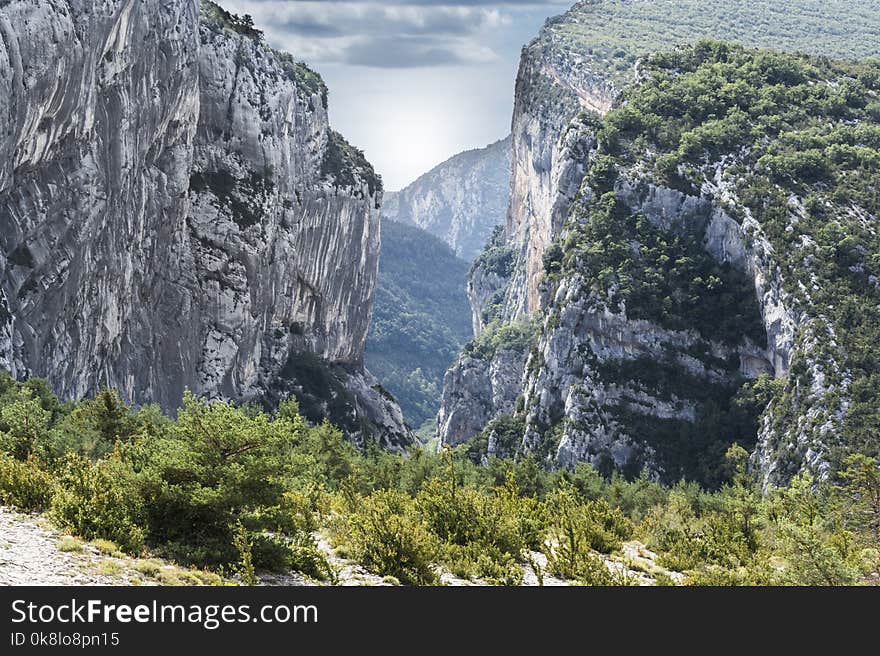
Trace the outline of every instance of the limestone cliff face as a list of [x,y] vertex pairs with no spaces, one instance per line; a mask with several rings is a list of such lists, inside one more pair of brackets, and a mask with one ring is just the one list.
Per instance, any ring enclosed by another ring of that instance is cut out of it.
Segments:
[[[735,397],[747,382],[767,373],[777,396],[760,418],[752,461],[767,485],[782,482],[804,467],[822,476],[828,471],[829,450],[848,410],[852,376],[826,309],[810,305],[809,283],[797,283],[781,274],[779,253],[730,183],[736,156],[705,168],[703,186],[685,193],[646,178],[641,170],[615,171],[614,195],[627,213],[646,217],[656,234],[667,236],[696,258],[708,259],[731,274],[725,280],[734,295],[746,290],[753,306],[743,314],[741,336],[713,332],[710,320],[699,330],[683,315],[675,326],[663,325],[596,294],[596,279],[571,273],[548,281],[552,245],[564,248],[567,227],[590,222],[585,206],[595,199],[588,180],[597,146],[596,124],[615,105],[619,87],[641,78],[635,60],[649,49],[672,49],[660,34],[644,39],[645,13],[658,12],[656,3],[631,0],[615,3],[582,2],[544,26],[538,38],[524,49],[517,81],[512,129],[513,167],[508,221],[474,263],[469,282],[475,335],[480,336],[488,327],[534,320],[540,323],[536,339],[517,366],[495,367],[492,358],[475,359],[465,352],[447,375],[440,415],[440,439],[453,444],[472,438],[497,417],[512,414],[525,426],[518,452],[534,452],[552,466],[588,461],[604,470],[645,471],[656,478],[700,475],[692,454],[715,447],[699,440],[736,413]],[[814,41],[809,34],[793,34],[783,45],[766,41],[768,37],[719,26],[710,21],[684,23],[691,39],[733,36],[737,41],[821,53],[822,48],[853,49],[841,40]],[[617,12],[617,18],[634,21],[634,34],[621,34],[617,52],[602,22]],[[792,193],[789,210],[792,229],[805,217],[804,199]],[[509,393],[496,404],[496,389],[515,388],[520,396],[511,414]],[[666,7],[656,19],[659,26],[676,23],[676,7]],[[770,25],[788,19],[768,8],[765,18]],[[747,3],[732,3],[731,11],[759,12]],[[864,209],[839,209],[869,222]],[[635,234],[629,242],[635,253],[644,246]],[[876,53],[876,43],[858,49],[868,56]],[[629,5],[639,5],[641,11],[626,15]],[[490,373],[508,371],[506,381]],[[808,239],[803,252],[816,247]],[[719,325],[726,311],[718,307]]]
[[[537,38],[524,48],[516,81],[512,131],[512,161],[510,196],[503,232],[497,233],[474,263],[468,282],[468,293],[473,309],[474,333],[476,337],[492,321],[524,321],[540,309],[539,290],[544,252],[559,232],[585,172],[584,162],[592,140],[582,129],[567,129],[584,108],[601,113],[610,109],[615,93],[613,84],[594,72],[577,46],[564,39],[558,28],[565,24],[566,16],[548,20]],[[470,438],[486,424],[473,418],[485,416],[488,420],[508,412],[507,403],[496,407],[491,392],[471,386],[469,390],[456,388],[470,379],[460,367],[472,369],[475,365],[464,357],[455,364],[447,377],[439,424],[440,441],[459,441]],[[471,417],[464,427],[453,430],[448,419],[456,414]],[[519,390],[521,381],[516,377],[497,381],[497,385]],[[516,367],[503,367],[517,375],[521,374],[524,362],[520,361]],[[483,362],[484,376],[488,376],[491,363]],[[456,410],[446,404],[455,398]],[[465,399],[474,399],[470,406]]]
[[423,175],[399,192],[388,192],[383,202],[382,215],[392,220],[413,224],[444,240],[462,258],[470,262],[480,253],[494,227],[505,222],[510,190],[511,160],[511,136],[483,148],[467,151],[454,156]]
[[499,416],[513,414],[520,389],[509,382],[521,380],[523,372],[524,353],[509,349],[497,351],[492,358],[481,358],[463,355],[446,375],[438,420],[438,427],[444,443],[455,446],[466,441],[478,433],[493,419]]
[[524,49],[516,82],[513,122],[513,169],[510,205],[505,231],[508,243],[518,252],[512,283],[507,293],[505,316],[509,320],[521,319],[541,309],[538,294],[544,252],[559,232],[584,175],[584,162],[590,139],[582,130],[568,128],[582,109],[603,113],[610,109],[614,95],[614,87],[592,72],[576,49],[560,38],[556,30],[557,21],[549,21],[537,39]]
[[[381,186],[364,158],[328,127],[325,87],[315,74],[235,25],[216,5],[190,0],[110,0],[88,3],[13,0],[0,7],[0,224],[0,274],[4,309],[0,363],[18,375],[44,375],[64,399],[81,397],[109,384],[135,402],[156,402],[173,409],[186,387],[210,398],[270,398],[285,365],[300,353],[314,354],[363,376],[361,361],[377,271]],[[397,411],[358,383],[361,405],[382,407],[384,441],[402,446],[411,438]]]
[[[718,430],[735,431],[731,425],[716,427],[712,413],[730,412],[730,400],[744,381],[763,374],[782,375],[787,371],[796,323],[780,296],[779,281],[770,282],[769,261],[761,256],[760,240],[747,247],[741,228],[714,200],[708,188],[705,196],[691,196],[675,190],[621,178],[614,191],[630,213],[645,217],[655,229],[692,245],[691,256],[704,252],[721,265],[731,265],[731,278],[719,284],[728,285],[741,281],[748,297],[755,288],[758,299],[734,336],[696,327],[672,328],[655,320],[630,317],[625,303],[617,306],[596,292],[593,279],[571,272],[552,285],[545,283],[544,318],[541,334],[526,366],[523,401],[525,426],[522,450],[539,453],[554,463],[567,467],[586,460],[604,472],[615,469],[672,481],[702,476],[689,451],[708,447],[700,441]],[[719,326],[727,314],[739,313],[742,308],[719,305],[715,310]],[[574,208],[574,221],[591,220]],[[684,316],[679,323],[687,327],[690,317]],[[726,418],[719,422],[733,424],[735,420]]]
[[[687,451],[668,456],[676,436],[685,436],[684,449],[696,449],[703,431],[735,433],[735,416],[727,414],[717,427],[707,416],[729,401],[742,383],[765,373],[782,384],[781,391],[761,413],[752,461],[765,486],[782,483],[803,468],[823,477],[829,470],[829,450],[842,426],[851,400],[849,386],[853,379],[831,322],[807,295],[792,293],[779,265],[779,255],[762,227],[739,198],[724,165],[717,165],[697,196],[638,180],[634,170],[620,178],[614,192],[632,213],[645,217],[661,233],[680,236],[747,283],[757,305],[743,320],[742,335],[732,340],[694,330],[670,330],[653,321],[628,318],[626,306],[614,309],[596,293],[593,281],[575,273],[543,287],[548,294],[541,335],[526,364],[523,401],[525,428],[522,450],[536,452],[565,467],[584,460],[602,469],[613,468],[673,480],[687,473]],[[790,221],[804,220],[803,202],[794,195],[789,201]],[[722,305],[713,313],[719,324],[736,309]],[[573,220],[591,220],[573,208]],[[645,438],[653,433],[664,437],[659,441]]]

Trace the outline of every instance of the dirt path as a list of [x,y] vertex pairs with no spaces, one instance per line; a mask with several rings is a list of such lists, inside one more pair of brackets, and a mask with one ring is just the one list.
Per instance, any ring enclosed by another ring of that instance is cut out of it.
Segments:
[[[66,586],[71,585],[202,585],[237,584],[236,579],[224,579],[213,573],[184,568],[156,558],[135,558],[114,551],[112,544],[88,543],[64,534],[39,515],[25,514],[0,506],[0,585]],[[636,541],[624,543],[620,555],[604,558],[609,569],[627,574],[634,585],[652,585],[657,574],[661,572],[678,584],[685,578],[677,572],[670,572],[656,565],[657,556]],[[345,586],[371,586],[394,585],[394,580],[371,573],[354,561],[338,556],[324,535],[315,534],[317,546],[326,556],[336,574],[334,584]],[[539,586],[539,577],[544,586],[568,586],[569,582],[551,576],[547,570],[546,556],[539,552],[531,552],[530,562],[524,565],[523,586]],[[261,585],[299,586],[321,585],[296,572],[264,574],[259,576]],[[462,579],[438,568],[442,584],[453,586],[485,585],[484,581]]]

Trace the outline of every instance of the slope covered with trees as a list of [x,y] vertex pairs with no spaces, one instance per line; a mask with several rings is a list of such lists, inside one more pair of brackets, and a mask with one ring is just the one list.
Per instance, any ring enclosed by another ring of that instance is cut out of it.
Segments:
[[677,44],[690,44],[699,39],[710,36],[755,47],[770,47],[787,52],[804,52],[845,59],[876,55],[878,46],[877,30],[880,5],[874,0],[831,2],[824,0],[730,0],[714,3],[701,0],[669,0],[661,3],[651,0],[582,0],[569,11],[577,21],[559,20],[558,32],[569,43],[589,47],[583,54],[596,72],[619,83],[629,81],[635,59],[647,53],[666,50]]
[[336,554],[353,559],[390,582],[418,585],[439,583],[442,571],[489,584],[518,585],[528,570],[540,582],[547,576],[582,585],[749,584],[836,585],[875,581],[880,567],[880,467],[868,457],[849,458],[836,480],[818,484],[808,474],[796,478],[789,487],[763,493],[745,469],[746,452],[737,446],[727,452],[725,486],[709,494],[692,482],[665,487],[646,479],[603,478],[587,465],[548,473],[533,458],[490,460],[480,467],[469,460],[465,448],[440,454],[416,450],[405,458],[368,445],[362,454],[330,425],[311,426],[299,416],[295,403],[284,403],[273,417],[251,407],[186,398],[174,420],[153,407],[134,410],[123,405],[111,390],[78,404],[60,404],[40,379],[18,384],[5,375],[0,378],[0,505],[43,511],[66,531],[132,555],[149,552],[221,572],[238,571],[244,581],[253,581],[254,570],[293,570],[332,584],[337,574],[315,540],[320,536],[335,546]]
[[436,417],[444,374],[465,342],[472,336],[469,306],[465,292],[465,280],[468,266],[440,239],[419,228],[383,219],[378,285],[365,357],[367,367],[397,399],[408,421],[416,428]]
[[[603,118],[583,117],[596,142],[583,186],[559,240],[544,259],[550,302],[539,348],[545,360],[554,360],[551,346],[567,328],[558,328],[562,314],[606,313],[627,330],[664,330],[663,354],[644,358],[649,340],[624,352],[603,351],[593,328],[579,337],[583,385],[608,391],[601,411],[589,415],[567,402],[561,439],[590,444],[601,429],[616,443],[645,444],[652,455],[632,457],[635,467],[657,465],[672,480],[682,475],[710,483],[727,443],[758,444],[754,463],[767,479],[784,480],[807,468],[818,474],[836,468],[851,453],[878,456],[877,436],[880,363],[875,348],[880,339],[880,242],[878,238],[880,163],[880,61],[848,62],[750,49],[715,41],[700,41],[696,46],[650,56],[643,62],[641,82],[624,91],[618,107]],[[535,389],[524,401],[544,403],[541,391],[556,379],[535,357]],[[743,367],[743,354],[764,352],[770,375],[748,383],[758,373]],[[695,412],[661,415],[654,399],[671,400]],[[544,416],[533,410],[527,418],[535,430]],[[690,463],[695,453],[716,463]]]

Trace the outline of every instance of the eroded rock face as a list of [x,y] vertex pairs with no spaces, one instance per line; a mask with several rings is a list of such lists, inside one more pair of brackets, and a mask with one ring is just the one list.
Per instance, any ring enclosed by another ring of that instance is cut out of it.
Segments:
[[443,443],[455,446],[468,440],[481,430],[491,420],[501,416],[513,414],[520,389],[520,385],[511,385],[510,381],[521,381],[523,373],[524,353],[514,350],[505,349],[497,351],[492,358],[478,358],[463,354],[452,368],[447,372],[438,423],[440,433],[443,437]]
[[[91,4],[13,0],[0,8],[0,221],[2,225],[0,363],[18,376],[45,375],[62,398],[82,398],[105,384],[118,388],[128,399],[175,408],[185,387],[210,398],[266,398],[289,359],[299,353],[315,354],[328,362],[353,367],[358,379],[377,273],[381,187],[366,160],[329,128],[324,84],[309,70],[229,25],[213,5],[192,0],[109,0]],[[387,444],[408,444],[409,429],[393,413],[379,431]],[[360,407],[384,407],[382,396],[365,392],[356,384]]]
[[[509,204],[504,232],[491,241],[475,262],[468,282],[468,294],[473,310],[474,335],[478,336],[490,321],[524,321],[540,309],[539,287],[542,276],[544,253],[559,232],[584,175],[586,154],[593,145],[593,138],[583,129],[565,129],[573,122],[579,126],[578,115],[583,108],[603,113],[610,109],[615,93],[613,85],[590,71],[576,47],[564,40],[555,27],[561,19],[548,21],[538,37],[524,49],[516,82],[512,130],[512,172]],[[451,369],[445,384],[439,424],[440,442],[466,440],[480,431],[486,424],[475,419],[484,415],[489,419],[510,412],[505,408],[493,406],[491,393],[472,387],[468,390],[457,388],[470,377],[460,367],[471,367],[468,358],[461,358]],[[453,431],[448,418],[457,414],[471,418]],[[519,390],[521,382],[518,375],[497,384]],[[516,371],[521,373],[525,356],[521,355]],[[454,398],[456,410],[447,405]],[[515,400],[520,391],[509,393]]]
[[[712,334],[711,325],[696,330],[660,325],[660,319],[644,320],[634,308],[610,307],[597,294],[599,271],[547,280],[547,257],[560,268],[563,253],[554,254],[551,245],[565,251],[565,226],[591,221],[587,210],[599,188],[589,182],[591,161],[596,144],[595,121],[615,103],[616,85],[640,79],[639,64],[625,72],[623,62],[647,53],[640,39],[622,36],[622,50],[592,42],[590,20],[603,13],[597,3],[579,3],[565,15],[547,22],[537,39],[524,49],[517,81],[513,129],[513,172],[510,207],[504,231],[476,260],[468,285],[476,336],[489,326],[538,317],[542,325],[527,361],[504,384],[519,388],[523,397],[514,404],[515,421],[525,425],[520,451],[534,452],[552,466],[588,461],[605,470],[618,469],[672,479],[683,473],[677,467],[704,446],[698,439],[719,404],[729,407],[740,384],[768,374],[771,403],[763,406],[752,462],[766,486],[784,482],[806,468],[821,477],[829,472],[829,458],[851,405],[853,372],[846,369],[847,356],[825,308],[811,302],[818,283],[809,267],[816,240],[807,235],[787,253],[778,253],[724,173],[736,163],[724,160],[704,166],[702,188],[685,193],[656,182],[647,172],[651,165],[615,171],[614,195],[632,212],[647,217],[654,228],[699,248],[694,254],[731,268],[755,295],[742,338]],[[464,355],[446,377],[440,438],[455,443],[483,431],[490,420],[508,412],[494,408],[490,386],[480,395],[470,379],[489,374],[491,358],[476,365]],[[789,231],[805,219],[804,200],[793,190],[789,199]],[[798,49],[822,54],[845,44],[811,42],[809,34],[797,34]],[[691,37],[725,38],[725,26],[693,25]],[[780,265],[790,256],[800,264],[806,279],[787,280]],[[855,216],[865,226],[876,220],[859,207],[837,207],[834,211]],[[756,33],[736,40],[757,45],[779,47]],[[636,252],[642,245],[634,237],[629,244]],[[864,55],[874,55],[875,44],[868,44]],[[658,441],[644,438],[653,432],[664,437]],[[670,449],[678,434],[688,437]]]
[[511,161],[511,136],[482,148],[459,153],[423,175],[399,192],[388,192],[382,206],[382,215],[395,221],[413,224],[444,240],[460,257],[469,262],[480,253],[495,226],[503,224],[506,218],[510,189]]
[[[606,472],[615,469],[669,481],[701,476],[690,452],[709,446],[698,441],[716,429],[711,415],[726,407],[742,383],[763,374],[783,375],[791,354],[786,350],[788,332],[776,332],[776,324],[793,325],[786,306],[778,301],[778,285],[774,282],[772,292],[760,293],[752,316],[743,318],[743,334],[736,337],[708,334],[695,329],[666,328],[655,320],[629,317],[625,302],[617,308],[596,292],[592,280],[579,274],[567,274],[554,285],[545,285],[544,322],[536,348],[527,362],[524,386],[525,430],[522,450],[537,453],[556,465],[570,467],[583,460]],[[623,177],[616,185],[615,194],[633,214],[645,217],[654,228],[689,241],[720,263],[729,263],[744,280],[753,280],[758,292],[768,279],[768,263],[759,257],[756,244],[747,246],[740,226],[712,201],[713,195],[691,196],[676,190]],[[720,306],[718,320],[727,311],[737,311]],[[755,323],[757,330],[745,329]],[[772,338],[763,343],[765,333]]]

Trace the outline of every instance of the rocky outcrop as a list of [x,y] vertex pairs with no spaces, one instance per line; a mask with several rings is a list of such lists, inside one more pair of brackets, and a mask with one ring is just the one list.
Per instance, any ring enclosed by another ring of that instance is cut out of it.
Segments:
[[466,441],[482,430],[492,419],[513,414],[520,389],[518,385],[511,385],[510,381],[522,380],[524,355],[521,351],[504,349],[498,351],[490,358],[473,357],[463,354],[453,367],[447,372],[438,420],[438,428],[444,444],[457,445]]
[[[0,243],[4,319],[0,363],[18,375],[45,375],[63,398],[79,398],[109,384],[137,403],[156,402],[173,409],[185,387],[212,398],[269,399],[286,363],[299,354],[314,354],[327,363],[351,367],[364,376],[361,364],[378,264],[381,184],[362,155],[328,127],[325,87],[315,73],[265,45],[254,30],[211,3],[114,0],[86,8],[77,3],[12,0],[0,8],[0,120],[5,123],[0,144]],[[410,432],[396,416],[378,430],[388,444],[406,445]],[[358,382],[359,407],[385,407],[380,395],[365,393]]]
[[482,148],[459,153],[423,175],[399,192],[388,192],[383,203],[382,215],[394,221],[413,224],[444,240],[460,257],[470,262],[480,253],[493,229],[505,221],[510,190],[511,154],[511,136]]
[[[828,453],[848,411],[847,390],[851,380],[832,321],[808,302],[796,301],[792,290],[809,297],[811,281],[794,283],[781,274],[779,254],[724,175],[733,162],[706,168],[704,186],[687,193],[645,179],[644,171],[632,170],[620,175],[612,190],[628,210],[649,216],[653,225],[732,271],[754,291],[754,310],[743,321],[751,327],[737,340],[685,328],[664,326],[641,318],[625,306],[611,307],[595,293],[596,279],[573,275],[547,281],[548,259],[564,255],[550,252],[552,244],[564,251],[566,223],[590,221],[585,207],[594,199],[588,179],[600,118],[615,105],[618,89],[639,77],[637,58],[654,49],[672,49],[659,30],[673,23],[682,29],[680,41],[712,37],[823,54],[827,51],[876,55],[876,46],[837,39],[817,40],[805,15],[803,32],[787,30],[785,41],[769,41],[772,30],[746,33],[736,24],[684,20],[682,7],[628,0],[620,3],[584,2],[545,24],[539,36],[524,49],[517,81],[513,123],[513,173],[508,218],[503,231],[476,260],[468,284],[477,336],[490,325],[539,317],[543,326],[522,373],[502,383],[520,389],[524,397],[513,412],[526,424],[521,449],[539,454],[550,465],[570,465],[586,459],[604,470],[619,469],[673,479],[683,472],[676,468],[696,451],[715,448],[698,440],[719,403],[727,413],[744,382],[769,373],[777,399],[761,419],[752,461],[768,485],[786,480],[803,467],[822,475],[828,472]],[[439,436],[446,441],[461,441],[480,432],[494,416],[488,394],[472,394],[473,363],[464,355],[448,374],[441,416],[469,417]],[[760,17],[769,25],[781,25],[803,9],[787,8],[786,12],[739,3],[730,10]],[[791,227],[803,216],[804,199],[791,195]],[[643,437],[662,425],[668,439],[655,444]],[[656,20],[659,34],[645,34],[648,21]],[[828,21],[842,27],[846,21],[829,15]],[[875,220],[862,215],[862,225]]]
[[[583,54],[566,40],[557,28],[564,23],[564,17],[548,20],[537,39],[524,48],[516,81],[512,131],[512,176],[506,222],[503,231],[495,234],[475,262],[469,275],[468,294],[473,310],[474,333],[477,337],[491,321],[522,321],[539,309],[538,289],[544,252],[559,232],[583,177],[585,156],[592,144],[589,135],[581,129],[566,130],[567,126],[577,119],[582,109],[604,112],[611,108],[615,88],[585,64]],[[466,359],[460,359],[447,376],[441,408],[440,441],[462,441],[479,432],[486,423],[475,420],[484,415],[490,419],[506,412],[502,407],[491,408],[491,395],[471,393],[455,387],[471,377],[457,368],[468,365]],[[448,418],[457,414],[473,418],[452,432]],[[519,389],[519,378],[496,381],[498,385]],[[445,404],[455,398],[456,410]],[[522,361],[515,369],[522,372]]]
[[[733,338],[706,330],[670,328],[650,319],[632,318],[624,302],[617,307],[595,291],[593,280],[576,273],[544,288],[553,295],[542,303],[546,309],[542,333],[528,362],[524,386],[525,429],[523,451],[534,452],[563,467],[585,461],[606,472],[615,469],[673,482],[682,477],[707,479],[701,462],[691,460],[692,452],[711,445],[700,441],[723,429],[734,437],[731,400],[744,382],[762,374],[783,375],[790,354],[784,350],[789,323],[779,321],[780,308],[773,290],[761,296],[764,304],[754,303],[752,316],[742,318],[741,332]],[[713,195],[691,196],[670,188],[623,179],[619,181],[614,193],[633,214],[646,217],[653,227],[694,244],[689,256],[699,257],[698,247],[721,264],[731,264],[737,273],[730,275],[734,282],[749,276],[758,288],[767,278],[767,262],[756,255],[756,245],[747,246],[739,225],[710,200]],[[719,325],[727,313],[740,312],[740,307],[716,307]],[[736,291],[726,292],[717,287],[715,292],[733,298]],[[764,316],[767,323],[749,328]],[[710,415],[719,412],[726,418],[720,421]],[[784,335],[774,330],[782,323]],[[676,323],[687,325],[689,316]],[[637,233],[625,239],[639,239]]]
[[[729,265],[753,287],[756,304],[752,321],[760,320],[760,331],[743,329],[741,342],[731,344],[691,330],[667,330],[655,322],[629,318],[625,306],[615,311],[595,292],[592,281],[577,275],[565,277],[554,288],[553,297],[546,302],[542,334],[526,366],[523,407],[526,427],[522,447],[564,467],[584,460],[603,470],[617,469],[668,480],[701,475],[685,468],[690,449],[697,449],[702,431],[735,435],[734,415],[727,414],[718,425],[707,419],[707,406],[713,412],[726,407],[736,414],[732,399],[743,382],[765,374],[784,384],[760,418],[752,461],[765,486],[783,483],[804,467],[820,477],[829,473],[828,450],[842,426],[849,403],[848,385],[853,375],[842,367],[843,357],[831,323],[788,290],[774,249],[761,227],[737,196],[721,164],[712,179],[707,179],[698,197],[624,177],[615,187],[615,196],[662,231],[690,238],[718,263]],[[804,207],[793,197],[791,221],[796,222]],[[720,306],[716,314],[719,322],[734,309]],[[799,361],[799,375],[791,375],[794,361]],[[729,213],[732,207],[742,218],[737,222]],[[744,433],[741,444],[755,439]],[[686,438],[675,448],[675,436]],[[757,332],[762,339],[749,338]]]

